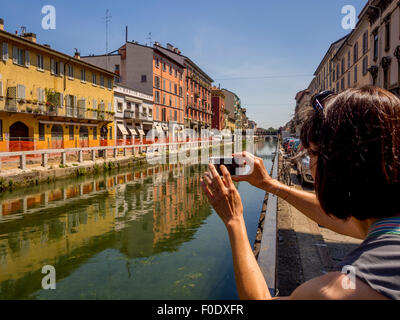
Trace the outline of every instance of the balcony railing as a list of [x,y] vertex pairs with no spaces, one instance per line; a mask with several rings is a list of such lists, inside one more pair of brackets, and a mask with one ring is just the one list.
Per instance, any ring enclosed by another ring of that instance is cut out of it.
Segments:
[[35,102],[33,103],[29,101],[13,103],[14,102],[9,103],[9,101],[13,99],[7,99],[5,104],[0,109],[0,111],[15,112],[22,113],[26,113],[36,115],[41,115],[62,117],[66,117],[84,119],[89,119],[107,121],[113,121],[113,113],[111,112],[95,110],[91,109],[71,107],[68,106],[62,107],[50,105],[46,105],[42,103]]
[[135,118],[134,117],[134,112],[130,110],[125,110],[124,113],[124,118],[129,119]]

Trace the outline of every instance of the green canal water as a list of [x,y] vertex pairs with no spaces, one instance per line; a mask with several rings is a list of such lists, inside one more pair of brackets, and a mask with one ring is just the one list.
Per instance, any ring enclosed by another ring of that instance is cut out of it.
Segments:
[[[200,179],[206,167],[198,165],[167,165],[123,170],[91,178],[77,178],[0,194],[0,299],[237,299],[230,245],[225,227],[208,203],[201,190]],[[243,200],[245,216],[250,242],[254,243],[264,192],[244,183],[239,183],[238,188]],[[264,159],[267,169],[271,168],[272,160],[271,153],[275,151],[276,141],[267,140],[256,144],[256,154]],[[42,290],[42,267],[46,265],[53,265],[56,271],[56,289]]]

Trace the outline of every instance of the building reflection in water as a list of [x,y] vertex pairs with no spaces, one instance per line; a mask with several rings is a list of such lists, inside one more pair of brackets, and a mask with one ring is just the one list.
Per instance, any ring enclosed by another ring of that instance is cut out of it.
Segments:
[[57,182],[51,185],[34,187],[0,195],[0,299],[8,299],[31,298],[31,294],[41,289],[41,268],[49,263],[57,268],[57,281],[66,277],[83,263],[96,254],[110,248],[117,249],[129,258],[146,257],[166,251],[176,251],[182,243],[190,241],[198,228],[212,211],[200,189],[201,172],[205,168],[198,165],[164,165],[89,179],[77,179],[73,181]]

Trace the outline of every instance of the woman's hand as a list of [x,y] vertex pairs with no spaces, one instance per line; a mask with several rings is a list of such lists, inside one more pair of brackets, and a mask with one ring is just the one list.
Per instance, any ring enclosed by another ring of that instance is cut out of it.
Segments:
[[226,227],[227,227],[236,222],[242,222],[243,216],[243,208],[240,196],[235,186],[232,181],[230,174],[225,166],[221,166],[221,170],[223,174],[223,180],[219,175],[213,164],[209,164],[210,172],[206,172],[201,180],[201,186],[209,201],[224,223]]
[[268,192],[275,190],[277,181],[274,179],[272,179],[265,168],[263,160],[260,158],[255,156],[248,152],[244,151],[244,152],[232,155],[240,165],[244,164],[250,166],[250,173],[245,175],[237,176],[233,176],[232,180],[237,182],[242,181],[247,181],[252,185],[256,187],[264,190]]

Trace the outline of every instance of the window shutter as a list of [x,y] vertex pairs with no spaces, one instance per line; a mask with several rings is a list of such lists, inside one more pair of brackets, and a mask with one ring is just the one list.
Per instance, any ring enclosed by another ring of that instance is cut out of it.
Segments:
[[60,97],[59,95],[60,99],[59,106],[62,107],[64,107],[64,94],[62,93],[60,93]]
[[25,66],[29,67],[30,65],[30,53],[27,49],[25,52]]
[[108,111],[110,111],[111,113],[112,109],[112,105],[109,101],[108,104]]
[[96,109],[97,107],[97,103],[96,99],[93,99],[93,109]]
[[3,97],[3,83],[1,79],[0,82],[0,97]]
[[55,73],[55,63],[54,59],[51,59],[51,74],[54,75]]
[[9,60],[8,59],[8,43],[4,42],[3,44],[2,42],[2,57],[3,61]]
[[23,85],[18,85],[17,88],[17,99],[25,99],[25,86]]
[[60,76],[64,76],[64,63],[62,62],[60,62],[59,65],[60,70],[59,71]]
[[13,63],[17,64],[18,62],[18,51],[17,47],[13,47]]
[[73,96],[73,107],[76,108],[77,106],[77,97],[75,96]]

